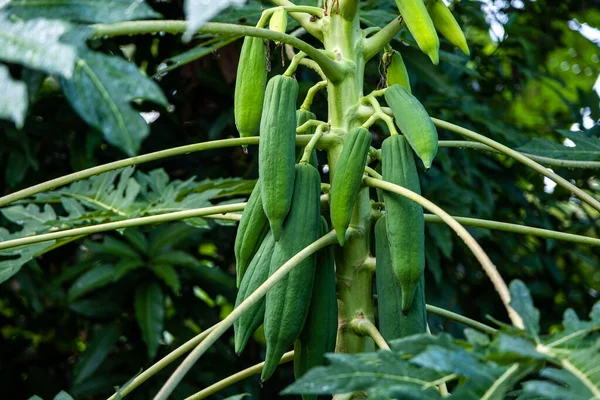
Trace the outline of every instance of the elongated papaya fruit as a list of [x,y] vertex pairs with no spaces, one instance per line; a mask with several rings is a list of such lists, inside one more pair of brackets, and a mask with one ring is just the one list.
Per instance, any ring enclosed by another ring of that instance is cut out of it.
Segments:
[[424,289],[424,275],[420,279],[416,289],[412,305],[405,314],[402,310],[402,291],[394,275],[393,271],[387,234],[386,220],[387,216],[382,216],[375,225],[376,255],[376,279],[378,323],[379,329],[386,341],[426,332],[426,309]]
[[262,39],[253,37],[245,37],[241,51],[237,74],[234,98],[234,121],[241,138],[253,136],[257,133],[260,123],[267,79],[267,68],[266,47]]
[[430,16],[433,22],[435,27],[448,41],[462,50],[464,54],[469,55],[470,51],[464,34],[458,23],[447,6],[446,6],[442,0],[431,0],[427,7]]
[[351,130],[344,138],[344,143],[342,152],[339,158],[331,184],[330,193],[330,213],[332,224],[336,231],[339,243],[343,247],[345,240],[345,234],[350,222],[355,201],[360,189],[368,154],[372,139],[371,134],[367,129],[360,127]]
[[[287,19],[288,15],[286,10],[282,8],[278,8],[272,15],[269,22],[269,29],[274,32],[285,33],[287,29]],[[279,41],[275,41],[276,44],[279,44]]]
[[[309,120],[316,120],[316,115],[310,111],[302,109],[299,109],[296,111],[297,127],[299,127]],[[318,168],[318,160],[317,155],[314,149],[311,154],[310,160],[310,164],[317,168]],[[296,149],[296,164],[300,161],[303,155],[304,150],[301,148]],[[306,131],[300,134],[314,134],[317,128],[313,126]]]
[[439,62],[439,40],[433,23],[428,13],[423,0],[396,0],[396,3],[402,17],[421,50],[428,55],[432,62],[437,65]]
[[[243,278],[236,298],[235,307],[237,307],[261,285],[265,282],[269,275],[270,263],[274,248],[275,243],[272,233],[269,232],[264,239],[248,267],[247,272]],[[262,298],[242,315],[234,324],[234,334],[235,352],[239,354],[243,351],[248,341],[254,332],[263,322],[265,310],[265,299]]]
[[401,86],[405,88],[410,94],[411,92],[410,82],[407,70],[402,57],[400,53],[396,51],[384,53],[383,60],[384,64],[386,67],[386,78],[387,86],[391,86],[396,84]]
[[385,93],[385,99],[392,111],[396,124],[400,129],[402,133],[419,158],[423,161],[426,169],[429,169],[438,151],[438,138],[437,131],[423,105],[411,94],[403,87],[399,85],[393,85],[388,87]]
[[[384,200],[387,216],[386,223],[393,274],[402,291],[401,307],[404,314],[409,311],[418,284],[424,272],[425,264],[424,221],[423,210],[421,206],[399,195],[386,191],[384,191]],[[420,194],[420,188],[419,179],[411,149],[404,137],[399,135],[395,135],[385,139],[382,145],[382,176],[385,181],[401,186]]]
[[[338,323],[337,318],[338,313],[333,248],[328,246],[317,253],[317,263],[311,300],[307,318],[302,331],[294,346],[294,370],[295,378],[298,379],[311,368],[325,364],[324,354],[335,350]],[[321,216],[321,236],[329,232],[327,221]],[[302,395],[303,400],[317,400],[317,395]]]
[[260,182],[257,182],[249,198],[241,218],[236,235],[234,250],[236,261],[236,284],[239,287],[245,272],[254,255],[259,248],[269,229],[269,223],[262,206],[261,187]]
[[297,121],[296,120],[296,102],[298,91],[298,83],[294,78],[282,75],[278,75],[269,80],[267,85],[263,111],[260,127],[259,158],[259,178],[262,188],[262,198],[263,208],[270,224],[275,240],[278,241],[280,237],[283,223],[290,209],[294,185],[295,143]]
[[[261,377],[262,382],[267,380],[273,373],[284,353],[290,348],[301,332],[307,317],[313,287],[316,258],[315,254],[295,266],[289,274],[266,294],[266,303],[264,327],[266,342],[266,354],[264,367]],[[318,239],[321,230],[320,213],[320,175],[314,167],[308,164],[297,164],[295,167],[296,183],[294,188],[292,205],[288,216],[285,222],[280,240],[276,242],[270,266],[270,276],[297,253]]]

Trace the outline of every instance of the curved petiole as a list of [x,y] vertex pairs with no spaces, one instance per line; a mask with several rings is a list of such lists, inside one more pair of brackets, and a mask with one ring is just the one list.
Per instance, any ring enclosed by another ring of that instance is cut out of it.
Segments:
[[367,186],[392,192],[407,198],[419,204],[426,209],[440,217],[448,226],[454,230],[470,249],[481,264],[484,270],[492,282],[502,301],[513,325],[522,329],[524,326],[522,319],[510,305],[511,297],[507,285],[487,255],[477,242],[464,227],[442,209],[430,201],[418,194],[403,187],[382,180],[368,177],[362,179]]
[[[285,43],[293,46],[299,50],[304,52],[309,56],[320,66],[327,78],[334,82],[340,82],[344,77],[346,72],[337,62],[331,59],[327,53],[322,50],[316,48],[304,41],[292,35],[249,26],[223,23],[209,22],[203,25],[197,32],[218,35],[228,35],[251,36]],[[187,26],[186,21],[171,21],[129,21],[110,24],[101,24],[91,25],[94,31],[91,37],[97,38],[102,37],[110,37],[137,34],[164,32],[176,34],[185,32]]]
[[354,330],[358,335],[371,337],[377,346],[381,349],[386,350],[390,350],[389,346],[377,328],[370,320],[363,318],[356,318],[351,320],[349,324],[350,328]]
[[[229,386],[253,375],[261,373],[264,367],[264,361],[253,366],[238,372],[200,391],[193,395],[186,398],[185,400],[200,400],[212,395]],[[294,351],[291,351],[284,354],[279,363],[280,365],[294,360]]]
[[[52,190],[59,187],[84,179],[107,172],[131,166],[175,156],[193,153],[194,152],[247,145],[257,145],[259,142],[259,137],[248,137],[246,138],[224,139],[199,143],[177,147],[132,157],[109,163],[90,168],[56,178],[18,191],[4,196],[0,197],[0,207],[6,206],[12,203],[46,191]],[[320,149],[326,149],[339,143],[340,139],[335,135],[324,135],[319,141]],[[313,135],[300,135],[296,137],[296,145],[300,147],[305,146],[310,140]],[[309,126],[299,127],[308,130]],[[323,123],[321,120],[317,123]]]
[[87,235],[115,230],[157,223],[162,223],[176,221],[189,218],[201,217],[207,215],[226,213],[238,211],[242,211],[247,203],[237,203],[235,204],[223,205],[175,212],[164,214],[130,219],[100,224],[48,233],[31,236],[0,242],[0,250],[38,243],[66,238],[76,236]]
[[316,144],[323,134],[324,129],[328,128],[328,124],[320,124],[317,128],[313,136],[310,141],[305,148],[300,163],[307,164],[309,163],[312,152]]
[[[322,248],[337,243],[337,239],[336,232],[333,230],[302,250],[285,263],[275,272],[258,288],[239,305],[220,323],[215,328],[185,359],[162,387],[153,400],[166,400],[188,371],[206,351],[213,344],[223,335],[244,312],[266,295],[267,292],[280,281],[299,263]],[[349,229],[349,235],[354,234]]]
[[324,89],[327,85],[327,81],[323,80],[314,85],[309,89],[305,98],[300,108],[309,111],[312,105],[314,97],[320,90]]

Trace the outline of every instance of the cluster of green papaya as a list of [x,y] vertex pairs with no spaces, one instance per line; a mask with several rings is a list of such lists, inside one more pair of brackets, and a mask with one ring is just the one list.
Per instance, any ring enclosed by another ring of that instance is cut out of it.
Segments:
[[[296,110],[298,83],[293,77],[282,75],[273,76],[264,87],[266,72],[264,45],[262,41],[246,39],[243,46],[235,95],[235,121],[242,137],[254,135],[258,131],[261,139],[259,146],[259,179],[249,199],[238,228],[235,245],[237,281],[239,288],[236,305],[240,304],[286,262],[329,230],[326,222],[320,214],[321,181],[314,150],[309,163],[300,163],[301,155],[296,149],[296,127],[316,117],[308,110]],[[261,379],[266,380],[272,375],[284,353],[292,346],[296,349],[295,372],[299,376],[314,366],[324,364],[324,353],[334,351],[337,328],[337,305],[333,256],[330,250],[323,250],[301,262],[260,301],[244,314],[234,325],[235,352],[241,353],[256,329],[263,323],[266,342],[266,357]],[[271,20],[274,25],[283,22]]]
[[395,0],[400,14],[421,50],[428,55],[432,62],[437,65],[439,62],[439,40],[436,29],[452,44],[456,46],[463,51],[466,55],[470,54],[466,39],[458,23],[448,8],[442,0]]
[[[236,306],[240,304],[291,258],[330,229],[320,210],[321,181],[314,149],[310,161],[301,159],[302,152],[296,149],[296,127],[316,118],[309,110],[297,109],[298,83],[292,76],[278,75],[267,81],[265,43],[260,39],[246,38],[242,49],[234,102],[235,122],[242,138],[259,133],[259,179],[249,199],[238,228],[235,245],[237,282],[239,289]],[[334,257],[329,247],[304,260],[235,323],[235,352],[241,353],[254,332],[263,324],[266,342],[266,356],[261,378],[264,382],[273,374],[283,354],[294,345],[294,370],[297,378],[313,367],[324,363],[324,353],[334,351],[337,331],[337,307]],[[379,298],[378,307],[379,328],[387,340],[426,331],[424,286],[424,220],[421,206],[396,194],[386,192],[383,197],[386,213],[375,225],[376,255],[376,285]],[[413,151],[428,169],[437,153],[438,140],[437,132],[424,107],[411,93],[408,75],[400,53],[392,51],[384,54],[388,87],[385,91],[385,99],[402,134],[389,136],[382,144],[382,178],[420,194],[419,181]],[[346,245],[346,233],[352,222],[355,203],[361,188],[371,144],[371,132],[359,126],[343,135],[343,147],[332,176],[329,194],[331,223],[336,232],[340,246]],[[441,1],[434,0],[429,4],[397,0],[401,14],[423,50],[436,62],[439,44],[435,31],[414,33],[415,26],[423,32],[429,24],[457,43],[445,27],[452,16]],[[283,12],[272,16],[271,30],[284,30],[287,15]],[[315,133],[313,127],[305,133]]]

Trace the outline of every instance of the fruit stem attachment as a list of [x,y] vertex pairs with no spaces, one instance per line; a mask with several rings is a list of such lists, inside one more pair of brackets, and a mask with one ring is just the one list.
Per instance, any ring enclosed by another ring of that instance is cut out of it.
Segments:
[[373,108],[374,112],[369,118],[362,126],[367,129],[374,123],[378,120],[384,121],[391,135],[399,135],[399,134],[395,126],[393,118],[386,114],[382,109],[378,101],[375,97],[377,95],[383,91],[376,91],[367,96],[366,95],[362,102],[368,102]]
[[308,91],[304,101],[301,106],[300,108],[305,110],[310,111],[314,97],[320,90],[324,89],[327,85],[327,81],[323,80],[312,86]]
[[366,173],[374,178],[378,179],[382,179],[382,175],[380,174],[372,168],[367,166],[366,165],[365,170]]
[[299,53],[295,55],[292,59],[292,61],[283,75],[291,77],[295,72],[301,60],[307,56],[307,54],[303,52],[299,52]]
[[373,57],[381,51],[394,37],[402,29],[404,25],[403,19],[400,17],[393,20],[387,25],[372,36],[365,39],[364,48],[364,58],[365,62],[369,61]]
[[390,350],[389,346],[377,328],[370,320],[362,318],[354,318],[349,324],[352,330],[356,333],[363,336],[367,336],[371,337],[377,346],[381,349],[386,350]]
[[309,142],[305,148],[303,155],[299,163],[307,164],[309,163],[312,152],[316,144],[319,140],[323,134],[324,129],[329,126],[326,124],[320,124],[317,128],[314,134]]
[[[305,13],[290,11],[288,11],[291,17],[295,20],[308,32],[318,40],[322,42],[323,41],[322,18],[315,21],[313,19],[314,17]],[[278,6],[295,6],[295,4],[287,0],[271,0],[271,4],[272,3]],[[323,13],[320,14],[323,16]]]
[[295,5],[291,6],[279,6],[270,8],[263,11],[259,20],[256,27],[264,28],[269,19],[273,14],[276,10],[282,9],[289,13],[295,12],[298,13],[305,13],[316,17],[320,19],[323,17],[323,11],[321,8],[310,6],[298,6]]
[[303,133],[309,130],[310,128],[314,127],[318,127],[323,124],[325,124],[325,122],[313,119],[307,121],[298,127],[296,129],[296,133],[299,134]]

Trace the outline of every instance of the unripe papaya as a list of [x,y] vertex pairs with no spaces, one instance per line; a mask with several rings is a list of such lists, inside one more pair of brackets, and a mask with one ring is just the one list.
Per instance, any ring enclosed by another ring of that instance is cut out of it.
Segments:
[[[413,301],[415,291],[424,272],[425,264],[424,219],[422,206],[404,197],[385,190],[384,195],[384,202],[387,216],[386,224],[393,274],[401,289],[402,293],[401,307],[403,312],[408,312]],[[419,179],[411,149],[404,137],[399,135],[395,135],[385,139],[382,145],[382,174],[383,180],[406,188],[420,195],[420,188]]]
[[[274,248],[275,242],[272,234],[269,232],[264,239],[249,265],[246,273],[243,278],[236,298],[235,307],[237,307],[260,286],[265,282],[269,275],[270,263]],[[242,352],[251,336],[263,322],[265,310],[265,299],[263,297],[243,314],[234,324],[234,334],[235,352],[239,354]]]
[[234,98],[234,119],[237,130],[242,138],[252,136],[257,133],[260,123],[267,79],[267,68],[266,47],[262,39],[254,37],[245,37],[242,47],[237,73]]
[[410,94],[411,92],[410,81],[407,70],[402,57],[400,53],[396,51],[384,53],[384,57],[383,61],[386,68],[386,80],[387,86],[391,86],[396,84],[401,86],[405,88]]
[[448,41],[462,50],[464,54],[469,55],[470,51],[465,37],[463,32],[455,18],[449,9],[442,0],[431,0],[427,7],[430,16],[433,22],[435,27]]
[[269,223],[262,206],[261,187],[260,182],[257,182],[249,198],[238,227],[235,240],[234,251],[236,262],[236,285],[239,287],[245,272],[254,255],[259,248],[269,229]]
[[385,90],[385,99],[392,111],[396,124],[400,129],[402,133],[419,158],[423,161],[426,169],[429,169],[438,151],[438,138],[437,131],[427,112],[421,103],[403,87],[399,85],[392,85]]
[[[282,8],[278,8],[272,15],[269,22],[269,29],[272,31],[282,33],[286,33],[287,27],[287,11]],[[279,41],[275,41],[276,44],[279,44]]]
[[[273,287],[266,295],[266,303],[264,329],[266,344],[266,354],[264,367],[261,377],[262,382],[267,380],[273,373],[284,353],[290,348],[301,332],[307,317],[314,281],[316,255],[314,254],[295,266],[287,276]],[[270,276],[274,273],[286,262],[303,249],[317,240],[321,231],[320,212],[320,175],[314,167],[308,164],[297,164],[295,167],[296,183],[294,188],[292,206],[284,224],[280,240],[276,242],[270,266]]]
[[437,65],[439,62],[439,40],[433,23],[428,13],[423,0],[396,0],[396,3],[402,17],[415,40],[422,51],[427,54],[433,63]]
[[278,75],[269,80],[267,85],[263,111],[260,127],[259,158],[259,178],[262,188],[262,201],[264,211],[269,221],[275,240],[278,241],[280,237],[283,223],[290,209],[294,187],[295,143],[297,122],[296,117],[296,102],[298,91],[298,83],[294,78],[282,75]]
[[[333,248],[329,246],[317,252],[317,263],[311,300],[307,318],[302,331],[294,346],[294,375],[297,380],[311,369],[325,363],[324,354],[334,352],[337,334],[338,316],[335,270]],[[321,217],[321,236],[326,234],[329,230],[327,222],[324,217]],[[303,400],[317,400],[317,395],[302,395]]]
[[370,133],[366,128],[359,127],[352,130],[345,135],[343,149],[337,163],[336,169],[331,183],[330,194],[330,213],[332,224],[336,231],[339,243],[343,247],[345,240],[345,234],[350,222],[355,201],[360,189],[365,167],[372,138]]
[[388,341],[420,333],[425,333],[427,324],[426,317],[426,309],[424,289],[424,275],[419,281],[412,304],[406,313],[402,313],[402,291],[394,275],[393,271],[387,234],[386,220],[387,216],[382,216],[375,225],[376,255],[376,278],[378,326],[385,340]]

